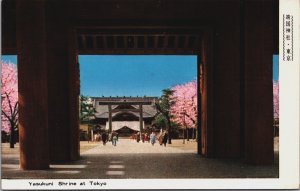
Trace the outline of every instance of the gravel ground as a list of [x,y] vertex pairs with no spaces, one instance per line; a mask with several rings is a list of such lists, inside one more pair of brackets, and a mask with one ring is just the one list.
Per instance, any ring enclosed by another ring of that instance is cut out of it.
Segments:
[[[19,163],[18,154],[6,151],[2,156],[2,178],[7,179],[13,178],[28,179],[32,178],[37,179],[41,178],[46,179],[56,178],[65,179],[84,179],[86,178],[101,179],[111,178],[116,179],[141,178],[145,179],[150,178],[276,178],[279,176],[278,153],[275,145],[275,163],[272,165],[265,165],[257,166],[244,164],[241,159],[223,159],[205,158],[196,154],[196,150],[190,145],[186,148],[175,141],[171,146],[167,145],[167,147],[161,146],[156,143],[153,147],[150,143],[137,143],[131,140],[120,139],[116,146],[112,146],[110,142],[105,146],[101,144],[82,153],[80,160],[66,164],[55,164],[51,165],[49,170],[23,171],[19,170]],[[197,144],[190,141],[188,144]]]

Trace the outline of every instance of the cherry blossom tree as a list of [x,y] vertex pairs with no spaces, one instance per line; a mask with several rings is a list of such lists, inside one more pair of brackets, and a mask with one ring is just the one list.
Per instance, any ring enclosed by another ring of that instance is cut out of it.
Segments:
[[274,81],[273,84],[273,97],[274,113],[274,118],[279,118],[279,85],[278,81]]
[[[197,83],[195,80],[181,85],[177,85],[170,89],[174,90],[172,96],[171,94],[171,99],[174,103],[171,108],[170,110],[172,117],[172,121],[178,124],[187,131],[189,127],[190,128],[196,129],[197,125]],[[187,134],[187,139],[189,139],[188,136],[188,132]]]
[[273,112],[274,118],[273,122],[274,128],[274,135],[277,136],[279,135],[279,85],[278,81],[273,81]]
[[18,89],[17,72],[17,68],[15,64],[1,61],[2,69],[2,74],[1,81],[2,85],[1,94],[1,108],[2,112],[1,116],[2,124],[2,131],[3,131],[10,134],[10,148],[14,148],[15,139],[14,135],[17,128],[18,122]]

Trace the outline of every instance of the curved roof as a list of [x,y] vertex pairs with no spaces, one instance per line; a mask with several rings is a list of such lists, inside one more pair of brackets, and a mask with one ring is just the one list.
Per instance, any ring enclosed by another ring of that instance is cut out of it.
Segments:
[[[108,112],[98,113],[95,114],[96,118],[108,118],[109,116],[109,112],[107,111]],[[113,112],[112,117],[116,117],[114,116],[119,115],[123,113],[129,113],[137,117],[139,117],[139,113],[137,112],[126,112],[128,111],[124,112],[120,111],[121,112],[114,113]],[[147,118],[154,117],[155,114],[153,114],[153,115],[146,112],[143,112],[143,118]]]
[[[129,113],[137,117],[139,117],[139,111],[129,111],[127,110],[134,109],[139,109],[139,105],[111,105],[112,110],[117,109],[118,111],[112,113],[112,117],[119,115],[123,113]],[[96,115],[96,118],[108,119],[109,118],[108,105],[105,105],[97,104],[98,99],[99,100],[101,101],[103,99],[98,98],[94,98],[94,106],[96,110],[95,117]],[[150,118],[155,116],[157,112],[157,111],[154,105],[153,104],[151,105],[142,105],[143,113],[143,118]],[[155,98],[146,97],[145,99],[153,99]],[[128,100],[133,99],[137,99],[137,98],[127,98]],[[114,98],[115,101],[118,102],[117,98]],[[138,98],[141,99],[142,99],[144,98]],[[124,111],[121,110],[125,109],[124,110]]]

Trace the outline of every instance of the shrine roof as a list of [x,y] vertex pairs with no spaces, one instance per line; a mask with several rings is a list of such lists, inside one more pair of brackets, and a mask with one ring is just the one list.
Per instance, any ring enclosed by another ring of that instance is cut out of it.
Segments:
[[[104,105],[98,104],[99,102],[103,103],[107,102],[111,103],[115,103],[116,104],[111,106],[112,110],[118,110],[118,112],[114,112],[112,113],[112,117],[123,112],[127,112],[132,114],[138,117],[139,115],[139,111],[136,111],[139,109],[139,105],[122,105],[123,102],[124,104],[124,100],[131,102],[137,103],[139,102],[143,103],[144,102],[153,102],[151,105],[142,105],[143,114],[143,118],[147,118],[154,117],[157,112],[156,107],[155,109],[154,103],[158,98],[156,97],[103,97],[101,98],[97,97],[93,97],[94,106],[96,110],[96,112],[95,116],[98,118],[108,118],[109,116],[108,105],[102,104]],[[120,105],[117,104],[120,103]],[[134,111],[129,111],[132,110]]]

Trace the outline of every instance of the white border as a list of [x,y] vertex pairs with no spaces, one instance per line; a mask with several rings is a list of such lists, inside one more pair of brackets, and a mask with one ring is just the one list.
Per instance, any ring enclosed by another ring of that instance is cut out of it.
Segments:
[[[16,184],[18,187],[17,189],[25,190],[23,189],[38,190],[46,189],[53,190],[57,189],[61,190],[72,189],[72,190],[87,189],[151,189],[214,189],[246,189],[244,188],[253,189],[275,189],[282,188],[289,189],[296,188],[298,185],[286,183],[278,179],[176,179],[172,180],[168,179],[122,179],[118,180],[114,179],[78,179],[74,180],[68,179],[40,179],[38,180],[2,180],[3,188],[8,189],[16,189]],[[30,186],[28,182],[44,182],[46,183],[53,182],[53,186]],[[78,184],[75,186],[58,186],[58,182],[75,182]],[[107,184],[104,186],[97,185],[93,186],[89,184],[89,181],[104,182]],[[80,182],[85,182],[85,186],[80,186]]]
[[[279,99],[280,97],[279,106],[280,128],[279,149],[280,153],[279,157],[280,165],[280,172],[279,177],[287,186],[294,185],[297,189],[299,186],[299,115],[300,117],[299,108],[299,39],[299,0],[281,0],[279,5],[280,9],[279,18]],[[287,61],[283,61],[282,55],[283,51],[283,15],[290,14],[293,16],[294,24],[293,28],[294,46],[294,60],[291,62]],[[284,184],[282,188],[285,188]]]

